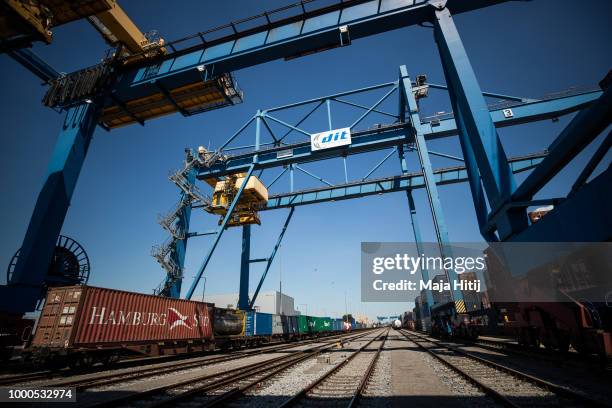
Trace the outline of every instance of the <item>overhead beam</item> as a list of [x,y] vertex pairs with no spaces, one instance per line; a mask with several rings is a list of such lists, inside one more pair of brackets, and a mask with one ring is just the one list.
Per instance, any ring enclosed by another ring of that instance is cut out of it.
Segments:
[[[423,23],[432,19],[434,9],[427,0],[376,0],[372,1],[355,0],[348,2],[339,2],[331,6],[299,13],[290,17],[270,23],[262,20],[262,25],[243,31],[237,31],[225,36],[208,39],[190,47],[173,53],[163,58],[127,71],[114,89],[120,98],[140,98],[156,92],[154,82],[163,79],[168,86],[179,87],[197,81],[199,77],[197,67],[201,65],[214,65],[216,73],[229,72],[282,58],[288,58],[340,46],[340,27],[348,25],[351,40],[358,39],[396,29]],[[457,14],[502,3],[509,0],[447,0],[446,5],[453,14]],[[177,48],[180,43],[174,42],[170,48]],[[213,37],[215,33],[202,33]],[[223,35],[223,30],[217,33]]]
[[[543,120],[555,119],[562,116],[578,111],[590,105],[600,97],[604,93],[600,90],[591,90],[584,92],[537,101],[517,105],[490,109],[490,113],[496,128],[500,128],[517,125],[530,123]],[[432,117],[424,117],[421,122],[428,123],[431,127],[431,131],[426,133],[426,139],[432,139],[457,135],[458,131],[454,117],[439,119]],[[514,116],[506,117],[503,112],[509,108]]]
[[[407,128],[406,124],[401,123],[385,127],[352,133],[352,144],[346,148],[311,151],[310,142],[303,142],[265,150],[249,152],[231,157],[208,168],[199,168],[198,178],[203,179],[211,177],[219,177],[227,174],[247,171],[252,162],[254,154],[259,154],[258,168],[268,168],[297,163],[310,162],[397,146],[406,142],[405,135]],[[490,111],[491,117],[497,128],[555,118],[581,109],[591,104],[602,95],[602,91],[590,91],[590,92],[524,104],[512,107],[512,117],[504,116],[503,110],[508,108],[495,109]],[[435,122],[430,122],[423,123],[426,140],[446,137],[457,134],[457,127],[454,118],[448,118]]]
[[60,75],[56,70],[35,54],[30,49],[18,49],[20,50],[8,51],[8,55],[46,83],[47,82],[60,76]]
[[609,87],[601,97],[591,107],[580,112],[573,119],[552,144],[548,149],[551,153],[538,169],[532,174],[517,188],[512,197],[514,201],[529,200],[600,134],[610,125],[612,114],[612,87]]
[[[300,191],[291,193],[270,196],[266,205],[261,211],[283,208],[356,198],[422,188],[426,187],[422,172],[417,172],[399,176],[363,181],[330,187],[325,187]],[[437,185],[444,185],[464,182],[468,180],[468,175],[465,166],[457,166],[434,171],[434,178]],[[511,158],[508,161],[513,172],[517,173],[529,170],[537,166],[546,156],[546,151],[531,155]]]

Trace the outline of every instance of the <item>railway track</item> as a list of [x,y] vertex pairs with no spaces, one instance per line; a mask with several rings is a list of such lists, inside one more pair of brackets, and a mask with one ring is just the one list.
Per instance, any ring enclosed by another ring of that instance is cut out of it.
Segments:
[[[109,365],[96,365],[91,367],[55,370],[43,370],[38,367],[33,366],[29,361],[19,365],[15,363],[3,368],[0,374],[0,385],[11,384],[17,383],[22,380],[24,381],[40,379],[57,378],[65,377],[75,375],[91,374],[112,369],[127,368],[131,367],[157,364],[191,358],[210,352],[199,352],[194,354],[166,355],[149,357],[131,356],[127,357]],[[20,374],[12,374],[16,371],[20,371]],[[219,353],[219,351],[215,351],[214,353]]]
[[612,370],[612,366],[604,357],[593,355],[585,355],[570,351],[564,352],[546,349],[547,348],[532,348],[523,346],[516,343],[479,338],[472,341],[461,341],[462,345],[471,346],[475,346],[493,351],[508,353],[523,356],[529,358],[533,358],[555,364],[560,364],[564,366],[585,367],[604,371],[608,371]]
[[[330,370],[281,405],[281,407],[288,407],[297,405],[304,406],[316,406],[332,404],[342,406],[352,407],[356,405],[368,384],[381,351],[386,341],[389,330],[388,328],[385,333],[372,339],[357,349],[350,355],[337,364]],[[372,347],[374,343],[378,343],[378,347]]]
[[301,351],[278,357],[212,373],[190,378],[164,385],[153,387],[142,391],[124,395],[110,400],[87,404],[89,408],[114,407],[129,405],[137,402],[138,406],[155,407],[170,406],[174,407],[186,401],[200,405],[206,405],[236,388],[242,382],[262,381],[277,372],[318,354],[323,350],[333,347],[339,340],[352,341],[368,335],[369,331],[360,334],[344,335],[345,339],[329,338],[319,339],[324,343]]
[[52,372],[48,371],[42,372],[30,373],[15,375],[9,375],[0,377],[0,386],[16,384],[28,381],[31,381],[43,379],[48,379],[52,377]]
[[408,340],[479,388],[487,395],[501,405],[512,408],[541,406],[576,407],[611,407],[608,402],[598,400],[580,392],[555,384],[534,376],[508,367],[449,345],[441,343],[412,332],[402,330],[398,331]]
[[[60,380],[49,385],[56,386],[67,386],[84,389],[94,386],[108,385],[122,381],[156,375],[177,370],[229,361],[253,355],[275,352],[314,342],[316,338],[302,341],[290,343],[280,343],[275,345],[260,347],[254,349],[242,350],[226,355],[215,357],[208,356],[198,357],[178,356],[156,357],[150,357],[125,360],[113,366],[96,367],[95,369],[70,371],[59,373],[48,370],[40,372],[15,375],[0,377],[0,385],[3,386],[41,380]],[[101,373],[90,379],[67,379],[62,382],[61,378],[94,374]],[[130,368],[139,366],[137,370],[121,373],[115,371]],[[164,364],[168,362],[167,366],[147,367],[157,364]],[[340,337],[341,335],[325,337],[330,339]]]
[[0,375],[0,385],[7,385],[18,384],[25,381],[30,381],[56,379],[79,375],[84,375],[93,374],[114,369],[114,370],[134,367],[138,367],[182,360],[189,358],[194,358],[203,354],[200,352],[189,355],[170,355],[151,357],[133,357],[124,359],[110,365],[97,365],[92,367],[73,369],[51,370],[44,370],[33,372],[27,372],[20,374],[6,374],[6,372]]

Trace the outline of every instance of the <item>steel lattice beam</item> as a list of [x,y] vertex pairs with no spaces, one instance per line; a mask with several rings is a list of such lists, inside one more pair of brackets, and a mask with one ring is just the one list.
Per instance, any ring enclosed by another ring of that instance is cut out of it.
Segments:
[[[395,124],[383,128],[367,130],[353,133],[351,146],[345,149],[331,149],[311,152],[310,142],[297,143],[285,146],[246,153],[229,157],[226,161],[217,163],[210,167],[199,169],[198,178],[218,177],[232,173],[247,171],[249,167],[253,162],[253,157],[258,154],[257,168],[268,168],[297,163],[309,162],[393,147],[406,143],[407,124]],[[507,107],[491,110],[490,114],[496,127],[502,127],[554,118],[579,110],[591,104],[601,96],[602,91],[590,91],[584,93],[524,104],[512,106],[512,117],[506,117],[503,112]],[[423,125],[426,140],[457,135],[457,128],[454,117],[433,121],[429,118]]]
[[[267,204],[261,211],[283,208],[356,198],[422,188],[425,186],[422,173],[411,173],[404,175],[363,181],[330,187],[326,187],[270,196]],[[467,169],[463,166],[434,170],[434,176],[437,185],[445,185],[468,181]],[[532,155],[510,158],[509,163],[514,173],[530,170],[538,165],[547,154],[543,152]]]

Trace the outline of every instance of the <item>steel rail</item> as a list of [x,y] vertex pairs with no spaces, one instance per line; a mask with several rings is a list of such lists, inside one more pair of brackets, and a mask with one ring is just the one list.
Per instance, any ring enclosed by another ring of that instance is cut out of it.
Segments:
[[[0,377],[0,386],[14,384],[18,384],[24,381],[41,380],[56,380],[69,377],[93,374],[104,371],[125,369],[136,366],[145,366],[175,362],[187,359],[197,358],[202,356],[203,352],[194,352],[175,355],[165,355],[150,357],[128,357],[111,364],[81,368],[68,369],[67,371],[55,370],[47,370],[16,375],[9,375]],[[262,346],[269,347],[281,344],[280,342],[270,345]],[[219,350],[210,353],[218,354]]]
[[[238,381],[263,373],[272,369],[272,370],[263,376],[249,382],[243,386],[234,387],[224,393],[217,396],[202,406],[207,408],[219,405],[242,394],[247,390],[255,386],[284,371],[290,367],[300,363],[319,354],[323,350],[334,346],[329,344],[327,347],[319,348],[307,354],[280,364],[277,366],[266,366],[252,372],[236,377],[229,378],[228,380],[216,385],[214,389],[218,390],[219,388]],[[157,408],[168,405],[169,403],[173,404],[191,395],[181,395],[174,399],[165,401],[153,407]],[[194,390],[195,394],[203,390]],[[359,338],[364,336],[359,336]],[[350,339],[354,340],[355,338]]]
[[[204,405],[205,408],[211,408],[217,406],[222,403],[226,403],[230,400],[241,396],[250,389],[264,382],[286,370],[288,368],[312,356],[308,356],[293,363],[289,363],[282,366],[267,374],[263,377],[255,380],[243,386],[233,388],[224,394],[217,397],[207,404]],[[386,337],[385,338],[378,349],[376,355],[372,361],[357,391],[359,393],[363,390],[372,371]]]
[[[432,356],[443,364],[459,374],[482,390],[488,395],[498,402],[507,407],[514,408],[520,408],[520,407],[493,389],[489,387],[469,374],[459,367],[453,364],[447,360],[439,356],[439,355],[407,335],[404,331],[399,331],[402,335]],[[414,337],[421,338],[416,336]]]
[[357,405],[374,371],[374,369],[379,358],[382,350],[388,337],[389,330],[388,330],[383,340],[379,346],[374,357],[370,363],[353,397],[347,406],[349,408],[351,408]]
[[[165,392],[171,389],[202,382],[208,382],[200,386],[167,399],[174,404],[182,399],[220,387],[241,378],[269,369],[271,364],[281,364],[296,358],[295,355],[290,354],[268,360],[253,363],[216,373],[199,376],[169,384],[155,387],[143,391],[121,396],[113,399],[89,405],[89,408],[114,407],[147,397],[161,392]],[[322,349],[329,347],[337,341],[337,339],[331,342],[325,342],[323,339],[324,344],[310,349],[299,351],[303,353],[319,352]],[[349,341],[365,336],[370,332],[368,331],[349,337]],[[163,399],[147,406],[161,406],[167,404]]]
[[129,356],[110,365],[104,365],[81,368],[68,369],[64,372],[60,370],[47,370],[22,374],[12,375],[0,376],[0,386],[20,383],[24,381],[40,380],[45,379],[50,380],[54,380],[73,376],[93,374],[104,371],[125,369],[136,366],[145,366],[183,360],[191,358],[196,358],[202,355],[202,352],[195,352],[176,355],[166,355],[151,357]]
[[[257,378],[246,385],[241,387],[235,387],[223,394],[216,397],[208,403],[203,405],[203,407],[208,408],[213,407],[226,402],[233,398],[240,396],[247,390],[259,384],[284,371],[288,368],[319,354],[320,350],[316,351],[305,355],[280,365],[281,366],[275,367],[272,371],[260,378]],[[232,377],[231,382],[236,381]]]
[[40,379],[48,378],[52,375],[51,371],[44,371],[46,372],[32,373],[0,377],[0,386],[15,384],[17,384],[24,381],[28,381]]
[[[200,394],[206,395],[207,392],[213,391],[228,385],[232,384],[249,377],[263,373],[271,369],[274,370],[268,376],[319,354],[322,348],[316,348],[316,349],[305,353],[297,357],[293,356],[286,361],[287,357],[272,361],[270,365],[265,361],[263,366],[259,363],[252,369],[245,370],[241,369],[236,376],[229,376],[211,384],[207,384],[158,402],[148,407],[150,408],[157,408],[167,406],[174,406],[178,403],[193,396]],[[223,393],[220,397],[214,398],[213,403],[215,405],[221,403],[228,397],[227,393]],[[232,388],[229,393],[233,394],[239,388]],[[258,378],[256,382],[261,381]],[[209,406],[208,403],[203,406]],[[331,347],[328,343],[326,346]]]
[[534,348],[521,345],[517,343],[478,338],[475,340],[466,340],[462,339],[459,344],[463,345],[477,347],[488,350],[518,355],[528,358],[536,358],[551,363],[557,363],[565,365],[572,365],[578,367],[582,367],[597,368],[605,370],[607,362],[600,357],[593,355],[580,354],[576,352],[553,350],[545,348]]
[[[182,362],[162,367],[147,367],[140,370],[121,373],[113,372],[97,376],[91,379],[72,379],[51,384],[53,386],[68,386],[76,388],[78,391],[90,388],[113,384],[124,381],[136,379],[142,379],[157,375],[190,368],[236,360],[245,357],[276,352],[312,343],[317,341],[317,339],[310,339],[290,344],[284,343],[274,346],[243,351],[222,356],[209,358],[205,357],[190,361]],[[324,339],[337,338],[343,334],[326,337]]]
[[610,407],[611,405],[591,397],[587,395],[553,383],[523,372],[475,355],[465,351],[430,339],[412,332],[408,336],[407,331],[400,330],[399,332],[406,338],[447,366],[480,388],[491,397],[505,406],[515,408],[520,406],[511,401],[497,391],[486,385],[471,375],[461,368],[447,360],[419,342],[428,342],[442,348],[444,348],[458,355],[472,360],[517,378],[520,380],[534,384],[559,396],[571,399],[590,407]]
[[339,363],[333,368],[317,379],[288,400],[281,404],[280,407],[283,408],[295,405],[299,401],[307,396],[310,391],[311,391],[333,375],[337,373],[366,348],[375,341],[381,341],[384,343],[389,332],[389,329],[385,334],[380,336],[377,336],[362,346],[349,356]]

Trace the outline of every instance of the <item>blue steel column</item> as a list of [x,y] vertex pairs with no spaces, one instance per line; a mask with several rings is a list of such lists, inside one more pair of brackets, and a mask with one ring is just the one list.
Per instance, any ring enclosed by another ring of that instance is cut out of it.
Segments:
[[241,263],[240,276],[239,293],[238,308],[241,310],[249,310],[249,283],[250,275],[249,271],[250,263],[250,247],[251,225],[247,224],[242,227],[242,244]]
[[226,213],[221,224],[216,233],[215,238],[204,259],[194,279],[190,288],[186,294],[184,299],[190,300],[202,276],[204,271],[208,264],[217,246],[224,231],[225,230],[235,208],[255,168],[254,162],[249,168],[243,182]]
[[[446,77],[447,84],[456,105],[461,113],[463,128],[462,140],[469,140],[471,145],[491,208],[497,208],[507,202],[516,187],[511,170],[507,163],[507,157],[498,136],[483,95],[449,10],[445,8],[438,8],[435,12],[434,24],[435,28],[435,35]],[[527,218],[524,212],[516,209],[499,218],[497,225],[498,231],[502,239],[527,226]],[[469,173],[473,178],[476,172],[472,169]]]
[[[192,198],[183,191],[181,194],[181,202],[183,206],[182,210],[180,211],[177,223],[178,229],[177,228],[178,233],[183,235],[183,239],[177,239],[174,248],[171,253],[170,256],[178,267],[180,276],[174,277],[169,288],[168,296],[172,298],[180,298],[183,276],[186,252],[187,242],[189,235],[190,218],[192,210]],[[189,185],[194,185],[196,177],[197,171],[196,167],[191,167],[186,175]],[[173,277],[167,276],[167,284],[169,280]]]
[[21,248],[19,257],[11,280],[8,298],[3,296],[0,300],[0,310],[23,312],[33,310],[40,295],[57,239],[60,232],[85,158],[97,123],[98,108],[94,103],[78,105],[68,110],[48,168],[46,180],[39,195]]
[[[418,255],[424,254],[422,242],[422,238],[415,205],[411,189],[407,189],[406,194],[408,201],[410,219]],[[408,174],[408,169],[405,157],[404,147],[399,145],[398,150],[402,171],[403,174]],[[433,305],[433,296],[431,290],[425,289],[427,306],[426,311],[426,317],[430,316],[430,309]],[[426,282],[430,279],[428,269],[422,266],[421,269],[422,280]]]
[[[429,201],[440,251],[442,257],[452,257],[450,246],[450,242],[436,184],[422,125],[420,119],[416,99],[412,91],[412,85],[405,66],[401,66],[399,84],[403,99],[407,105],[409,117],[412,127],[415,141]],[[447,269],[446,272],[448,280],[451,286],[451,291],[457,312],[462,313],[466,311],[462,292],[454,287],[454,282],[457,281],[457,275],[453,269]]]
[[[259,160],[258,153],[253,157],[253,161],[248,170],[243,182],[226,213],[220,226],[216,233],[214,241],[197,273],[193,282],[185,297],[188,300],[190,300],[202,276],[204,271],[210,260],[219,241],[244,190]],[[258,110],[256,116],[255,152],[258,152],[260,147],[261,139],[261,120],[262,112]],[[246,291],[246,301],[248,305],[248,283],[249,265],[247,264],[245,271],[246,279],[243,279],[243,270],[241,267],[241,280],[240,284],[242,287],[243,280],[247,286]],[[226,145],[230,142],[228,141],[225,145]]]
[[258,294],[265,279],[277,252],[281,244],[283,238],[293,214],[295,209],[296,208],[292,206],[284,224],[280,234],[270,256],[266,261],[266,267],[250,302],[250,309],[252,309],[257,298]]
[[473,202],[481,234],[487,242],[495,242],[499,241],[498,237],[491,231],[486,230],[484,227],[487,223],[488,212],[485,195],[483,189],[481,179],[473,149],[469,138],[461,136],[462,135],[467,136],[467,132],[463,123],[463,116],[459,107],[458,107],[452,91],[448,91],[451,93],[451,100],[456,123],[460,133],[460,142],[466,167]]
[[[242,226],[242,239],[241,262],[239,286],[239,293],[238,308],[241,310],[249,310],[249,292],[250,270],[250,245],[251,225],[247,224]],[[261,133],[262,111],[258,110],[256,114],[255,148],[255,152],[259,150],[261,142]],[[253,162],[257,163],[257,156],[254,156]]]

